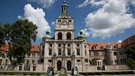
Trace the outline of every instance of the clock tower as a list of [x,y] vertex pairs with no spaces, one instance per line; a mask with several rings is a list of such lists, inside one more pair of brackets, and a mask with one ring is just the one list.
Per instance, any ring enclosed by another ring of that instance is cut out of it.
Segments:
[[60,16],[57,18],[56,19],[55,35],[55,39],[62,40],[69,40],[74,39],[74,19],[70,17],[68,10],[68,5],[66,4],[66,0],[64,0],[63,5],[62,3],[62,8]]

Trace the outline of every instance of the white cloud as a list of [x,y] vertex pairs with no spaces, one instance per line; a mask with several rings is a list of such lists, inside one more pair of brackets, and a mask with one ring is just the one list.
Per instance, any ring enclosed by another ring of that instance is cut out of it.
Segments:
[[53,5],[57,0],[27,0],[33,2],[37,2],[39,4],[44,8],[47,8]]
[[120,43],[122,43],[122,40],[118,40],[117,42]]
[[83,32],[86,37],[89,36],[90,36],[90,32],[88,32],[88,31],[85,27],[85,29],[80,30],[83,31]]
[[50,27],[48,23],[44,17],[45,17],[45,12],[42,10],[44,9],[38,8],[35,9],[35,8],[30,5],[32,4],[26,4],[24,7],[24,18],[22,16],[18,16],[18,18],[29,19],[28,20],[33,22],[33,23],[37,25],[38,29],[37,28],[38,34],[37,35],[37,39],[41,39],[45,34],[45,33],[48,29],[50,32]]
[[52,24],[52,26],[55,26],[55,21],[53,21]]
[[97,0],[99,1],[95,0],[86,0],[81,4],[77,6],[80,7],[85,7],[90,4],[94,6],[97,6],[105,4],[105,1],[107,0]]
[[[133,18],[133,16],[130,12],[130,14],[127,13],[128,11],[129,10],[127,4],[129,3],[125,0],[99,0],[100,3],[101,1],[102,6],[98,10],[93,12],[94,13],[89,13],[85,19],[86,27],[87,28],[83,28],[88,31],[83,32],[87,34],[88,33],[89,33],[93,36],[91,37],[101,37],[103,39],[107,37],[115,36],[117,34],[122,33],[127,29],[134,27],[135,27],[135,18]],[[95,0],[90,0],[93,1]]]
[[126,0],[129,1],[134,7],[135,5],[135,0]]

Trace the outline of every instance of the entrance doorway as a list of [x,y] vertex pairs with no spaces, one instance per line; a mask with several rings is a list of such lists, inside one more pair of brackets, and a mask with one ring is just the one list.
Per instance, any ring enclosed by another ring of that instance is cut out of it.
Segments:
[[61,61],[58,61],[57,64],[57,70],[60,71],[61,69],[62,64]]
[[71,61],[68,61],[67,64],[67,71],[71,71]]

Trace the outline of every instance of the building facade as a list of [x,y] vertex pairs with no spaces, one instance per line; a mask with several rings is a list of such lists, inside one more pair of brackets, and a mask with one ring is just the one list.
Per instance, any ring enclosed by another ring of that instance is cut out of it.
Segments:
[[13,69],[9,68],[10,64],[10,62],[6,55],[6,54],[8,50],[8,45],[4,45],[0,48],[1,52],[1,56],[0,58],[1,62],[0,69],[4,71],[8,70],[21,71],[38,71],[42,72],[42,71],[46,72],[48,67],[51,66],[54,68],[55,72],[58,72],[62,69],[60,68],[65,68],[67,72],[68,71],[72,71],[70,70],[75,66],[77,66],[79,72],[87,72],[106,71],[115,71],[128,70],[128,67],[125,65],[126,59],[125,47],[129,45],[126,45],[127,41],[130,41],[129,44],[134,43],[135,43],[135,36],[131,36],[133,40],[124,39],[126,40],[121,43],[117,42],[109,42],[111,43],[105,42],[87,42],[87,38],[84,35],[82,31],[80,31],[78,36],[74,36],[74,30],[75,32],[74,25],[74,18],[72,18],[69,14],[68,9],[68,5],[67,5],[65,0],[64,1],[62,5],[62,8],[60,16],[56,18],[56,26],[54,32],[55,32],[55,36],[53,37],[50,36],[50,32],[48,31],[46,31],[46,35],[42,38],[42,42],[41,43],[36,45],[32,45],[31,54],[26,54],[25,61],[26,62],[20,65],[19,65]]

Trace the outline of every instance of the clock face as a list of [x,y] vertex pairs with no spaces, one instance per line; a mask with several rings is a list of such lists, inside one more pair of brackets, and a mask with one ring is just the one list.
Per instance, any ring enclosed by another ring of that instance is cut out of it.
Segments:
[[61,22],[62,25],[68,25],[70,24],[66,21]]

